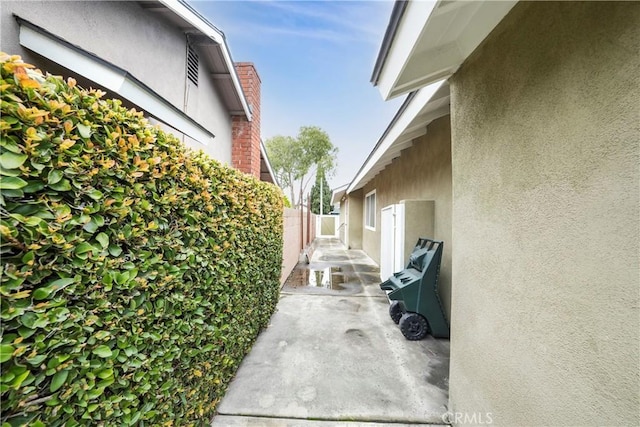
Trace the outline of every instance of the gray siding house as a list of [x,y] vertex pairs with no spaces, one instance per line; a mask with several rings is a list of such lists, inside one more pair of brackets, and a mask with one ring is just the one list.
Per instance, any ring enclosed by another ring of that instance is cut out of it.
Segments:
[[407,99],[347,189],[337,192],[347,229],[343,238],[350,247],[364,249],[386,272],[402,268],[412,244],[420,234],[446,241],[440,288],[451,324],[450,407],[453,425],[474,425],[491,418],[493,425],[640,425],[640,312],[640,119],[640,4],[633,2],[585,2],[445,1],[397,1],[371,78],[385,99],[408,94]]
[[[149,119],[173,133],[194,149],[201,149],[219,161],[233,166],[233,153],[243,149],[234,146],[234,126],[246,126],[240,122],[254,123],[253,132],[257,134],[253,139],[259,141],[259,117],[253,117],[253,111],[259,111],[259,93],[256,100],[247,99],[242,85],[255,86],[252,82],[242,82],[232,59],[223,33],[185,3],[178,0],[154,1],[2,1],[0,8],[0,49],[6,53],[20,55],[23,60],[51,73],[74,78],[84,87],[96,87],[105,90],[108,96],[122,99],[127,105],[143,111]],[[265,153],[258,142],[253,149],[254,163],[262,163],[263,177],[273,182]],[[260,176],[255,167],[244,171]],[[259,86],[259,78],[254,69],[252,74]]]

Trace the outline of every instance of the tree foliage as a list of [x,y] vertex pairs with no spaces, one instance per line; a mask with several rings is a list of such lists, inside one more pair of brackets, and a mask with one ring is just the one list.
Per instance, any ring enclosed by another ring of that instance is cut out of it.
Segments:
[[[323,170],[319,169],[316,173],[316,180],[311,189],[310,195],[311,201],[311,211],[315,214],[329,214],[331,211],[331,198],[332,194],[331,189],[327,181]],[[321,201],[321,188],[322,190],[322,210],[320,209]]]
[[290,202],[295,202],[293,190],[293,185],[297,177],[297,172],[299,169],[299,160],[302,156],[301,152],[301,148],[294,138],[287,136],[276,136],[267,140],[265,144],[270,162],[278,181],[283,188],[289,188],[291,192]]
[[140,112],[125,109],[119,100],[103,100],[101,91],[80,89],[74,82],[36,72],[17,58],[0,53],[1,80],[0,157],[1,310],[0,379],[2,426],[128,426],[208,425],[216,405],[262,326],[266,326],[278,300],[282,252],[282,195],[278,188],[220,164],[203,154],[188,151],[175,137],[149,125]]
[[[281,184],[290,189],[291,200],[294,206],[299,205],[301,201],[309,179],[315,171],[322,170],[324,176],[329,175],[334,171],[336,164],[336,156],[338,149],[332,144],[328,134],[318,126],[301,126],[296,138],[288,136],[276,136],[267,140],[265,144],[271,164]],[[298,197],[296,198],[296,185]]]

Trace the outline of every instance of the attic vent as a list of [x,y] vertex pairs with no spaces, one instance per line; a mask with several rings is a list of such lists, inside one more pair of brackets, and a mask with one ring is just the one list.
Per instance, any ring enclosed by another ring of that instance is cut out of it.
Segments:
[[194,49],[189,45],[187,47],[187,77],[194,85],[198,86],[198,60],[199,62],[198,56]]

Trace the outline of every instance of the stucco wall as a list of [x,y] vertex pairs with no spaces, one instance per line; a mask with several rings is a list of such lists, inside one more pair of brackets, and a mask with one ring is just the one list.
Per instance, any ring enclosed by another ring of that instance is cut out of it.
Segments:
[[451,343],[450,401],[452,411],[470,414],[491,412],[494,425],[639,425],[639,222],[639,144],[640,6],[636,3],[585,2],[547,3],[519,3],[450,80],[452,93],[453,213],[453,305]]
[[[389,205],[398,203],[402,200],[434,200],[435,204],[434,236],[419,236],[415,237],[431,237],[445,242],[439,282],[440,293],[448,315],[450,315],[451,296],[451,261],[452,245],[451,220],[452,189],[451,176],[451,140],[449,115],[433,121],[428,127],[426,135],[414,140],[412,147],[402,151],[401,156],[396,159],[364,187],[362,197],[372,190],[376,190],[376,231],[363,228],[363,249],[375,262],[380,263],[380,246],[381,236],[380,231],[381,209]],[[352,226],[357,225],[351,216]],[[364,223],[362,214],[360,224]]]
[[[136,2],[80,1],[12,1],[2,0],[0,7],[0,49],[8,53],[21,55],[24,60],[52,73],[70,76],[71,72],[20,46],[19,41],[19,27],[13,15],[18,16],[117,66],[126,70],[180,110],[185,110],[185,104],[189,106],[187,113],[217,137],[208,147],[186,138],[185,143],[197,149],[202,149],[217,159],[227,163],[231,161],[231,124],[229,116],[213,83],[208,77],[201,58],[199,87],[185,94],[186,50],[186,36],[180,30],[166,22],[160,13],[145,10]],[[107,93],[109,97],[120,97],[113,93]],[[85,83],[82,79],[77,79],[81,85]]]
[[208,75],[210,72],[202,60],[203,54],[200,53],[198,86],[197,87],[187,80],[188,90],[186,96],[187,102],[185,111],[188,115],[211,131],[216,136],[210,146],[204,147],[201,143],[194,141],[190,145],[196,149],[202,149],[216,159],[228,165],[232,165],[232,119],[221,97],[217,95],[218,91],[213,81]]

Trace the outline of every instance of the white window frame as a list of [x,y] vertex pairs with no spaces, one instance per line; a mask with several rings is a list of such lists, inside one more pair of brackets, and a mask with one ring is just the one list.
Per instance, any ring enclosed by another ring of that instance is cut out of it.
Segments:
[[[364,226],[366,230],[376,231],[376,222],[377,210],[376,212],[377,201],[376,190],[372,190],[372,191],[366,194],[364,200],[364,210],[363,208],[364,216]],[[373,207],[371,208],[368,200],[373,196]],[[371,217],[373,226],[368,221]]]

